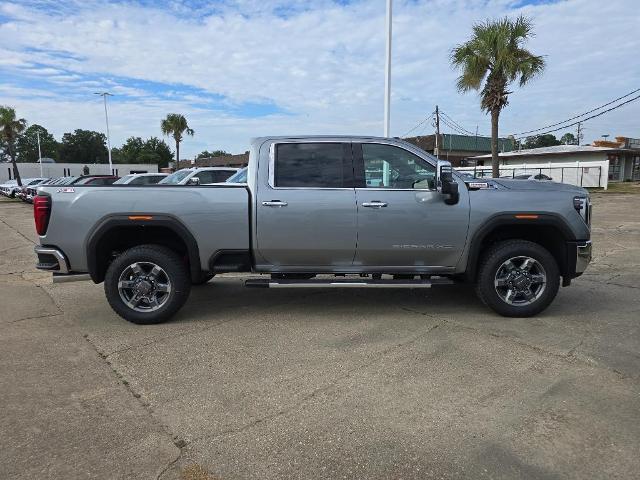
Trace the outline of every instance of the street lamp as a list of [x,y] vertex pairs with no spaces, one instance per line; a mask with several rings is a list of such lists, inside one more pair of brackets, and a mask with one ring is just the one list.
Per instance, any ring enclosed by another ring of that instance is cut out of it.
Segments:
[[606,139],[611,135],[607,134],[603,134],[602,137],[605,142],[606,140]]
[[42,179],[43,175],[42,157],[41,152],[40,133],[40,132],[38,131],[40,130],[36,131],[37,137],[38,149],[40,168],[40,176]]
[[108,152],[109,170],[109,174],[113,174],[112,159],[111,154],[110,139],[109,126],[107,108],[107,96],[113,96],[108,92],[94,92],[94,94],[98,95],[103,97],[104,103],[105,116],[106,124],[107,138]]
[[384,117],[384,137],[390,137],[390,97],[391,75],[391,52],[392,30],[392,0],[387,0],[386,5],[386,25],[387,29],[386,46],[385,77]]

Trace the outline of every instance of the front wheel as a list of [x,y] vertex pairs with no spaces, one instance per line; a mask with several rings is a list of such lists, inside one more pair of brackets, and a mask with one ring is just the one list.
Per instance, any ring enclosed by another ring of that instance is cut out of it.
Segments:
[[555,297],[559,289],[560,279],[559,269],[555,260],[548,250],[538,244],[523,240],[509,240],[498,243],[491,247],[484,257],[478,271],[477,293],[481,300],[500,315],[511,317],[528,317],[536,315],[548,307]]
[[156,324],[166,321],[180,309],[186,301],[190,293],[191,283],[188,270],[178,255],[168,248],[156,245],[143,245],[129,249],[114,259],[107,269],[104,284],[105,294],[112,309],[125,320],[138,324]]

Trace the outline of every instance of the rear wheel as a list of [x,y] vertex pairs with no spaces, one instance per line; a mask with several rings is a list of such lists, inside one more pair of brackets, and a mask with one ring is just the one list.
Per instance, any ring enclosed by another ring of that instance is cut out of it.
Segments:
[[187,268],[177,254],[165,247],[154,245],[143,245],[129,249],[116,258],[109,266],[106,273],[104,285],[106,297],[113,310],[124,319],[137,324],[154,324],[166,321],[181,308],[189,296],[191,284]]
[[559,269],[553,256],[543,247],[538,244],[523,240],[509,240],[495,244],[489,249],[481,263],[478,274],[477,293],[481,300],[500,315],[511,317],[527,317],[535,315],[546,309],[553,300],[558,292],[560,281]]

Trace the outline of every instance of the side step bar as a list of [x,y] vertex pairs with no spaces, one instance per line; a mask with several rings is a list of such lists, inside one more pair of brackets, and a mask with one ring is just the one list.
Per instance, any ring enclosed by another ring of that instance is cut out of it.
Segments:
[[451,279],[443,277],[436,277],[426,280],[414,280],[358,279],[310,279],[306,280],[268,279],[249,279],[245,281],[245,287],[260,288],[429,288],[433,285],[450,285],[455,283]]

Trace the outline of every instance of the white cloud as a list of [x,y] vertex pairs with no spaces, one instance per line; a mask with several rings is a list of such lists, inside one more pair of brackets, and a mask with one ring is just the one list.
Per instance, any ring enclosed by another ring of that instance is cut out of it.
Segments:
[[[185,141],[183,151],[188,157],[207,147],[244,151],[249,137],[262,134],[337,133],[381,134],[384,54],[384,1],[364,0],[342,5],[327,1],[316,2],[248,0],[214,4],[195,11],[184,1],[163,10],[132,3],[105,4],[101,2],[48,2],[46,11],[39,2],[0,3],[0,73],[10,80],[3,81],[0,103],[12,105],[31,122],[45,125],[58,136],[76,128],[103,129],[102,104],[91,93],[102,87],[119,95],[109,101],[114,146],[130,135],[159,135],[159,120],[170,111],[185,113],[197,135]],[[392,135],[402,135],[439,106],[469,130],[489,131],[489,119],[480,112],[477,94],[459,95],[455,90],[455,73],[447,64],[450,48],[468,37],[473,23],[487,18],[522,12],[534,17],[537,35],[529,47],[547,58],[546,74],[523,89],[516,88],[502,117],[501,130],[504,134],[527,130],[567,118],[640,86],[639,40],[635,33],[635,0],[578,0],[510,8],[514,1],[498,0],[472,2],[463,0],[395,1],[394,6],[392,105]],[[587,141],[604,133],[640,136],[640,101],[586,124]],[[288,113],[253,118],[235,113],[244,102],[271,102]],[[172,85],[160,94],[150,82]],[[45,79],[51,90],[46,98],[42,92]],[[214,102],[210,95],[221,95],[226,98]]]

